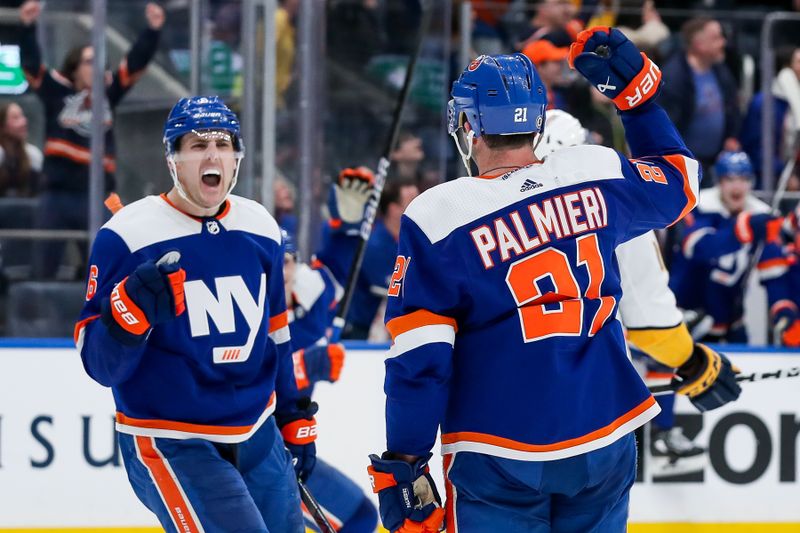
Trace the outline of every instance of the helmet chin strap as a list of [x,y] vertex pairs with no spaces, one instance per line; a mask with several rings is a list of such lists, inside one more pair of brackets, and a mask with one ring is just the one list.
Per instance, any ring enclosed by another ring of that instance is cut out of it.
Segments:
[[[181,197],[190,204],[199,209],[207,209],[207,208],[198,204],[189,198],[178,177],[176,163],[174,154],[169,154],[166,159],[173,184]],[[220,204],[224,203],[237,183],[240,166],[243,156],[240,151],[236,156],[236,164],[231,182]]]
[[473,145],[472,141],[475,136],[474,130],[470,130],[465,137],[465,142],[467,146],[466,153],[462,148],[458,136],[458,130],[451,134],[466,170],[468,176],[472,177],[472,170],[470,165],[470,161],[472,156]]

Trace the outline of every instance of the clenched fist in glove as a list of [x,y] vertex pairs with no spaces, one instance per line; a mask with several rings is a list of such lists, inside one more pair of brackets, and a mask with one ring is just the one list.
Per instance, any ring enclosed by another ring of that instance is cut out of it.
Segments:
[[678,394],[685,394],[700,412],[716,409],[729,402],[736,400],[740,396],[741,389],[736,380],[739,369],[731,364],[727,357],[714,351],[702,344],[696,343],[692,354],[687,361],[676,370],[677,378],[673,378],[672,386]]
[[441,505],[441,500],[429,471],[428,462],[433,454],[417,459],[413,464],[402,460],[395,460],[390,452],[385,452],[381,458],[374,454],[369,456],[372,464],[368,469],[374,493],[378,494],[381,522],[391,533],[435,533],[441,530],[445,513]]
[[315,345],[308,348],[299,350],[293,353],[294,371],[298,389],[303,389],[319,381],[335,382],[339,379],[345,358],[345,350],[341,343],[323,345]]
[[341,171],[336,182],[331,189],[328,205],[330,211],[332,227],[337,229],[341,228],[348,234],[358,234],[360,224],[364,215],[364,210],[374,185],[375,178],[371,170],[365,167],[347,168]]
[[748,212],[742,212],[736,218],[735,228],[734,232],[737,239],[744,244],[750,243],[779,242],[781,231],[784,221],[782,217],[776,216],[766,213],[752,214]]
[[101,318],[112,337],[124,344],[134,346],[143,343],[153,326],[167,322],[184,312],[185,308],[184,291],[185,272],[179,264],[180,253],[176,251],[166,252],[158,261],[151,260],[143,263],[113,289],[110,296],[104,299],[101,305]]
[[277,424],[280,429],[286,447],[292,455],[294,468],[297,476],[301,481],[306,481],[316,463],[316,449],[315,442],[317,435],[317,424],[314,416],[318,410],[318,404],[305,397],[298,400],[293,409],[275,414]]
[[613,101],[618,109],[622,111],[633,109],[652,99],[657,93],[661,83],[661,70],[619,30],[602,26],[597,26],[579,33],[576,41],[571,45],[569,55],[569,65],[576,69],[602,93]]

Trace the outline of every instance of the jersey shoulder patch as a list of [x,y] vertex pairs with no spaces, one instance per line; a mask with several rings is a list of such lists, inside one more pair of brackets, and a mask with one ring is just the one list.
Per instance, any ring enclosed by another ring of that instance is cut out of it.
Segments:
[[547,157],[543,163],[530,165],[510,173],[491,179],[464,177],[440,184],[427,190],[413,200],[406,210],[405,215],[414,221],[431,242],[435,243],[445,238],[458,228],[523,200],[545,194],[565,187],[612,179],[624,179],[619,156],[614,150],[599,146],[579,146],[563,149]]
[[153,244],[200,233],[202,227],[194,220],[175,209],[158,196],[148,196],[124,207],[115,214],[103,227],[117,234],[125,243],[132,253]]

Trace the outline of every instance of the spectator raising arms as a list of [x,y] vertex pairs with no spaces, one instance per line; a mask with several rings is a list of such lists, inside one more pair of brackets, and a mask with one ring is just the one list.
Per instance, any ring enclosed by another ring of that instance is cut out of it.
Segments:
[[[46,118],[46,132],[43,191],[37,225],[42,228],[73,229],[86,229],[88,218],[88,200],[87,195],[89,178],[91,106],[90,99],[94,64],[94,49],[87,45],[77,47],[68,52],[59,71],[46,68],[42,61],[40,49],[36,39],[36,23],[42,11],[42,4],[37,0],[27,0],[20,8],[19,14],[23,27],[19,43],[22,67],[31,86],[43,102]],[[164,10],[155,3],[148,3],[145,9],[147,26],[114,72],[107,75],[105,112],[104,120],[106,128],[104,169],[106,193],[114,189],[115,147],[112,126],[112,112],[127,92],[141,76],[157,49],[161,29],[165,20]],[[48,246],[38,259],[37,275],[49,277],[58,266],[63,246]]]
[[41,151],[35,146],[27,142],[28,134],[28,126],[27,119],[22,109],[18,104],[12,102],[0,105],[0,197],[25,197],[34,195],[37,191],[38,183],[42,168],[43,156]]

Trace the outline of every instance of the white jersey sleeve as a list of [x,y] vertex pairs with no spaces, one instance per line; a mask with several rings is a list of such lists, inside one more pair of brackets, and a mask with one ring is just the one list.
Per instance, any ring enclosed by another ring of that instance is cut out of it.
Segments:
[[655,233],[651,231],[618,246],[616,250],[620,271],[623,295],[619,307],[620,318],[627,329],[650,329],[673,328],[682,322],[682,314],[677,307],[675,296],[668,286],[669,276],[661,257]]

